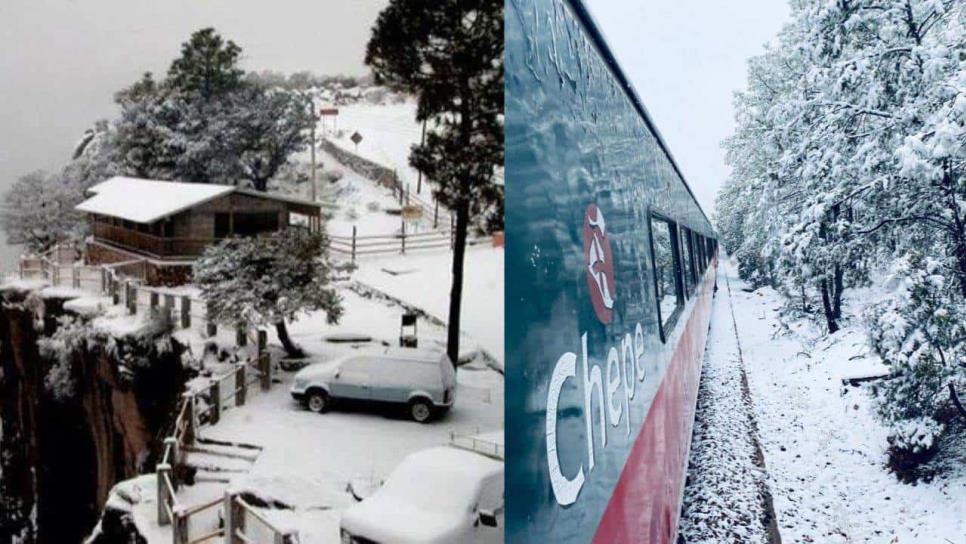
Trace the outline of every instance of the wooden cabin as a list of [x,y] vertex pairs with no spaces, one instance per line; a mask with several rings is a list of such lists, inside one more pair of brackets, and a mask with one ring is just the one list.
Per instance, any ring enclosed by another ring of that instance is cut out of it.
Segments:
[[[114,177],[89,189],[90,197],[76,207],[88,215],[91,234],[87,244],[88,261],[98,264],[145,259],[153,265],[155,278],[146,278],[151,283],[183,283],[185,274],[190,275],[190,265],[211,244],[229,236],[262,236],[296,224],[317,232],[321,227],[321,209],[318,204],[270,193],[258,192],[233,186],[162,181],[123,177]],[[157,270],[165,266],[172,270]]]

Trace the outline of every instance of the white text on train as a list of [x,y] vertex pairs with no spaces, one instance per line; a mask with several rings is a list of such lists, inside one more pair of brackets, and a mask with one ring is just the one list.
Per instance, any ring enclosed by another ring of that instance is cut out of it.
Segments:
[[598,412],[600,448],[606,448],[607,442],[608,426],[617,428],[623,419],[626,435],[630,436],[629,404],[635,395],[637,383],[644,381],[644,338],[642,326],[638,323],[635,328],[634,335],[626,334],[618,347],[612,345],[607,352],[606,367],[589,362],[586,332],[581,337],[581,375],[577,374],[577,354],[570,352],[561,355],[554,366],[548,390],[546,413],[546,441],[548,470],[553,492],[557,503],[564,506],[575,503],[585,480],[585,472],[583,463],[577,470],[574,476],[569,478],[563,474],[557,449],[557,414],[560,396],[565,382],[572,378],[582,385],[583,397],[583,415],[586,426],[587,460],[587,477],[594,468],[595,460],[593,402],[596,395]]

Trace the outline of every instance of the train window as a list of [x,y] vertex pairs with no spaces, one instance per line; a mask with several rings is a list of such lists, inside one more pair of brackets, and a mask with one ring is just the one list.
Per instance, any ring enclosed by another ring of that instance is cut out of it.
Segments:
[[682,272],[685,279],[686,290],[686,295],[690,293],[696,282],[697,275],[696,267],[697,263],[691,238],[691,233],[687,228],[681,227],[679,230],[681,238],[680,245],[682,252]]
[[652,260],[655,285],[655,290],[662,340],[667,342],[668,334],[673,327],[684,302],[683,288],[681,280],[679,241],[676,226],[673,222],[652,214],[650,220]]
[[705,250],[704,237],[699,234],[694,234],[695,239],[694,244],[698,251],[698,259],[701,263],[700,269],[698,273],[699,276],[704,275],[704,271],[708,269],[708,255]]
[[708,240],[710,240],[706,238],[702,238],[702,248],[704,256],[705,268],[707,268],[711,261],[711,253],[709,249]]

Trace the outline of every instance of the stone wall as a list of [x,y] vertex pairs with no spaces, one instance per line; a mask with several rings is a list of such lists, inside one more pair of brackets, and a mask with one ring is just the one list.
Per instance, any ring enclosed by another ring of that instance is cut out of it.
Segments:
[[376,181],[386,187],[400,189],[401,185],[394,171],[379,164],[359,156],[340,147],[326,139],[322,139],[320,146],[323,150],[336,158],[339,162],[348,167],[356,173]]

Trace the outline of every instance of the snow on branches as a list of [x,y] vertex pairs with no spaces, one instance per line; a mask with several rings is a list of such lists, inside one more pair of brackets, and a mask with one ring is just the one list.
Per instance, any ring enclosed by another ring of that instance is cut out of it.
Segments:
[[[963,57],[965,9],[963,2],[906,0],[830,2],[808,0],[795,6],[793,22],[780,35],[780,44],[749,63],[749,88],[736,97],[737,133],[724,143],[734,171],[728,185],[718,198],[718,221],[727,250],[738,257],[744,277],[767,277],[831,297],[830,314],[834,314],[835,276],[843,273],[844,288],[865,283],[869,269],[909,249],[927,245],[947,256],[955,256],[954,279],[966,297],[966,192],[963,175],[966,156],[966,61]],[[836,315],[826,315],[832,330]]]
[[885,299],[866,310],[871,346],[890,368],[890,375],[877,389],[880,414],[891,427],[890,441],[896,452],[924,453],[932,449],[944,429],[943,421],[950,404],[950,391],[966,387],[966,305],[949,286],[940,261],[912,252],[897,260],[892,268],[888,283],[893,289]]
[[331,324],[337,322],[343,311],[340,297],[332,285],[332,270],[325,253],[326,240],[324,235],[310,232],[301,228],[289,228],[267,237],[249,238],[228,238],[208,248],[195,265],[194,282],[201,288],[211,319],[220,322],[240,324],[247,323],[276,327],[279,337],[291,357],[301,356],[301,350],[288,338],[285,322],[296,319],[302,312],[323,311]]

